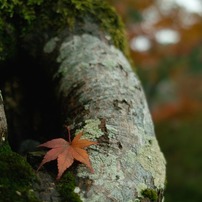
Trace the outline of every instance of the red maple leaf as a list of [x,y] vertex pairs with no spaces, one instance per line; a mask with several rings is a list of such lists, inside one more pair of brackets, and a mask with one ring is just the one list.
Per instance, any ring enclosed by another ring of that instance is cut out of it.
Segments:
[[[69,135],[69,142],[62,138],[54,139],[39,145],[40,147],[44,147],[51,148],[45,155],[42,161],[37,170],[37,171],[46,163],[50,161],[55,160],[57,159],[58,167],[58,174],[56,179],[60,179],[60,178],[66,169],[68,168],[73,164],[74,160],[76,160],[86,165],[90,170],[93,174],[94,171],[91,165],[88,153],[87,152],[84,148],[93,145],[97,144],[97,142],[91,141],[84,139],[80,139],[83,134],[83,132],[81,132],[76,135],[72,141],[70,139],[70,132]],[[69,129],[67,127],[68,131],[69,133]]]

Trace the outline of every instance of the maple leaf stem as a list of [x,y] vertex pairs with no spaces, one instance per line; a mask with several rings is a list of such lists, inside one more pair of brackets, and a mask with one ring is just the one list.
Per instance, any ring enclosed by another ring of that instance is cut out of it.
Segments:
[[71,144],[71,140],[70,127],[68,126],[66,126],[68,133],[68,139],[70,144]]

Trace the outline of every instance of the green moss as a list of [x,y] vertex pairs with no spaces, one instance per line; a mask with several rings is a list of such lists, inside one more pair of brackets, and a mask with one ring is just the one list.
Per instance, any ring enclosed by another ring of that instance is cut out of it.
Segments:
[[142,196],[144,196],[144,197],[149,199],[153,202],[157,201],[158,197],[158,196],[155,190],[150,189],[146,189],[141,192]]
[[11,149],[8,143],[9,142],[3,142],[3,143],[0,147],[0,155],[2,153],[6,153],[11,152]]
[[[30,38],[33,38],[32,34],[39,36],[45,31],[49,33],[49,34],[57,32],[64,29],[65,25],[74,29],[74,25],[76,21],[82,22],[85,17],[90,16],[96,23],[100,24],[101,28],[112,37],[113,44],[117,47],[127,55],[128,55],[128,49],[125,36],[123,23],[120,18],[116,13],[114,9],[105,1],[95,0],[87,0],[83,1],[79,0],[59,0],[55,1],[35,0],[14,0],[10,2],[6,0],[2,0],[0,3],[0,60],[4,60],[15,55],[17,44],[20,44],[19,40],[23,39],[29,42]],[[39,40],[39,37],[36,38]]]
[[65,173],[60,180],[57,185],[57,189],[62,197],[63,197],[62,200],[64,202],[68,201],[69,202],[81,202],[81,200],[78,194],[74,192],[74,190],[76,186],[76,184],[75,179],[73,175],[70,171],[66,171]]
[[0,201],[2,200],[5,202],[15,201],[22,202],[38,202],[38,200],[35,196],[33,191],[31,185],[35,180],[36,182],[36,177],[30,165],[26,162],[24,158],[18,154],[14,152],[12,152],[8,144],[4,143],[5,144],[0,147],[0,171],[1,175],[0,182],[0,193],[1,197]]

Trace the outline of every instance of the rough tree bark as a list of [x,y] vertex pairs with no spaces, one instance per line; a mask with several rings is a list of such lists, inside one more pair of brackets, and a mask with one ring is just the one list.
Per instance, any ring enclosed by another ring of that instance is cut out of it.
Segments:
[[[50,27],[42,33],[40,31],[35,34],[30,32],[22,37],[23,48],[32,55],[44,65],[45,70],[54,83],[55,87],[56,96],[61,108],[61,119],[63,124],[70,125],[73,131],[77,132],[83,129],[85,138],[97,141],[100,143],[88,149],[90,157],[95,173],[91,174],[85,166],[79,164],[76,170],[76,183],[75,191],[80,197],[82,201],[90,202],[111,201],[123,202],[136,201],[163,201],[163,192],[165,188],[166,163],[155,136],[154,128],[141,83],[124,53],[123,49],[117,45],[110,28],[105,28],[96,18],[96,12],[88,13],[83,14],[84,7],[80,1],[75,11],[81,10],[81,13],[77,12],[76,20],[71,21],[71,28],[60,27],[59,32],[51,29]],[[101,6],[102,13],[109,12],[109,10]],[[111,13],[106,21],[112,21]],[[38,38],[40,43],[34,43]],[[119,32],[118,26],[115,32]]]
[[[160,149],[154,133],[154,129],[143,90],[140,81],[123,54],[112,45],[108,44],[94,36],[85,33],[81,35],[75,35],[71,37],[67,35],[59,45],[59,52],[56,58],[58,65],[58,70],[54,77],[58,77],[58,93],[63,107],[64,117],[72,124],[75,129],[80,129],[84,130],[84,137],[98,141],[99,145],[88,150],[91,158],[92,164],[95,170],[95,174],[90,174],[88,170],[83,166],[79,166],[77,175],[78,179],[79,194],[83,201],[133,201],[141,197],[143,192],[148,189],[156,191],[158,200],[161,201],[162,194],[165,184],[165,161]],[[48,41],[44,48],[45,54],[50,54],[57,45],[53,43],[60,38],[56,36]]]

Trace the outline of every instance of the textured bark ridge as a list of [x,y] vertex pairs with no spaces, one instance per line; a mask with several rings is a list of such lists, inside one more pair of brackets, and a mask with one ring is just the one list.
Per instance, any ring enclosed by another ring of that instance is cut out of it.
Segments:
[[1,90],[0,92],[0,144],[4,142],[6,140],[7,136],[7,124],[4,110],[3,99],[1,94]]
[[88,150],[95,173],[91,174],[86,167],[81,165],[78,167],[77,180],[77,192],[83,201],[89,202],[98,201],[122,201],[126,202],[133,201],[141,201],[144,197],[142,193],[146,190],[154,190],[156,193],[156,198],[150,201],[162,201],[161,196],[165,186],[165,165],[166,163],[155,136],[153,124],[151,119],[146,100],[140,81],[123,54],[113,46],[106,43],[108,36],[102,41],[96,37],[88,34],[83,34],[65,38],[63,42],[58,43],[59,37],[52,38],[45,46],[43,51],[47,54],[51,54],[59,46],[59,52],[57,57],[57,61],[59,68],[54,76],[58,82],[58,94],[66,122],[73,125],[74,129],[84,131],[84,138],[98,141],[99,145],[92,146]]

